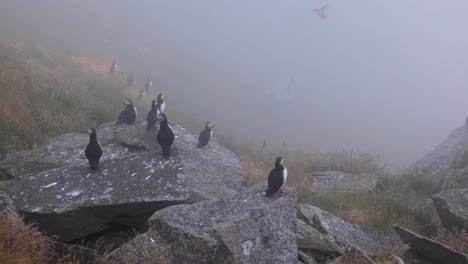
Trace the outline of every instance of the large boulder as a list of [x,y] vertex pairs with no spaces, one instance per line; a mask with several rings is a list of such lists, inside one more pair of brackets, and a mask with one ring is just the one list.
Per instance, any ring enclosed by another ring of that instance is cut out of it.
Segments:
[[433,240],[423,236],[421,236],[409,230],[399,226],[394,226],[395,231],[397,232],[403,242],[409,244],[411,250],[422,257],[436,262],[442,264],[464,264],[468,263],[468,256],[457,251],[445,245]]
[[[311,205],[301,204],[299,206],[297,217],[317,231],[321,233],[322,237],[316,237],[316,240],[323,239],[323,237],[330,237],[335,241],[332,248],[336,248],[335,244],[339,246],[338,249],[334,249],[339,253],[348,252],[351,250],[361,252],[365,255],[371,257],[381,257],[390,253],[392,249],[391,239],[386,236],[384,232],[375,228],[350,223],[343,220],[342,219]],[[314,251],[317,252],[323,251],[322,249],[318,248]],[[308,250],[312,250],[310,247]]]
[[315,172],[310,175],[310,177],[312,184],[311,191],[314,192],[346,191],[367,191],[374,190],[377,184],[379,177],[378,175],[369,173],[361,173],[357,174],[347,173],[339,171],[327,171],[323,172]]
[[466,230],[468,227],[468,189],[450,189],[452,190],[447,190],[432,196],[433,201],[441,220],[444,227],[455,232],[464,229]]
[[104,152],[103,157],[104,162],[96,173],[92,173],[83,154],[89,138],[86,134],[65,134],[48,140],[46,144],[33,151],[17,153],[14,157],[0,162],[0,168],[17,180],[0,181],[0,189],[9,195],[20,213],[30,220],[37,222],[41,230],[50,235],[57,235],[61,241],[70,241],[118,227],[140,227],[155,211],[167,206],[184,203],[190,203],[205,199],[218,199],[244,190],[243,183],[245,176],[238,159],[232,152],[215,143],[215,150],[202,149],[196,148],[196,136],[177,125],[172,124],[176,137],[173,155],[169,158],[163,158],[156,142],[154,131],[146,132],[144,124],[139,124],[134,126],[105,124],[97,128],[97,135]]
[[449,174],[451,169],[451,164],[454,159],[461,149],[465,148],[468,144],[468,128],[464,125],[456,129],[448,136],[446,140],[436,147],[422,158],[409,167],[410,171],[424,175],[430,175],[439,180],[443,178]]
[[16,210],[15,205],[14,207],[13,202],[11,199],[9,195],[2,191],[0,191],[0,213],[5,212],[15,212]]
[[149,223],[150,228],[148,233],[138,236],[133,240],[110,254],[109,259],[111,263],[123,263],[122,259],[123,255],[137,263],[144,263],[146,256],[151,256],[164,259],[167,263],[214,263],[218,264],[227,263],[279,263],[298,263],[298,254],[296,240],[296,226],[297,194],[294,188],[288,187],[288,194],[277,193],[270,198],[264,196],[265,184],[260,184],[245,192],[220,200],[211,200],[203,201],[190,205],[180,205],[168,207],[157,212],[150,218]]

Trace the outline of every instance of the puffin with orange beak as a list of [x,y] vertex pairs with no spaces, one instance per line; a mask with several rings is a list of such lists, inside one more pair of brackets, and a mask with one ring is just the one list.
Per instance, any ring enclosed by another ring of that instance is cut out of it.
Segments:
[[197,148],[202,148],[208,145],[209,150],[210,149],[213,149],[213,146],[209,144],[210,140],[211,139],[213,135],[213,131],[212,129],[216,127],[209,121],[205,124],[205,128],[204,130],[200,132],[199,137]]
[[97,166],[102,163],[101,159],[102,155],[102,149],[98,140],[97,139],[97,134],[95,129],[94,128],[90,128],[87,132],[90,136],[89,138],[89,142],[85,150],[85,155],[89,162],[91,170],[93,172],[97,170]]
[[286,168],[283,164],[283,158],[281,157],[277,157],[275,161],[275,168],[272,169],[268,177],[268,186],[266,192],[266,196],[269,197],[280,190],[281,193],[285,193],[288,191],[285,189],[281,189],[284,185],[287,179],[288,173]]
[[174,133],[171,127],[169,126],[167,117],[165,113],[162,113],[158,115],[158,121],[160,125],[159,129],[157,130],[156,135],[157,141],[161,148],[164,155],[165,156],[170,156],[170,154],[175,137]]
[[148,131],[152,129],[150,128],[157,127],[158,115],[159,114],[160,114],[159,110],[157,107],[157,102],[156,100],[152,100],[151,108],[147,115],[147,119],[146,117],[147,122],[147,126],[146,130]]

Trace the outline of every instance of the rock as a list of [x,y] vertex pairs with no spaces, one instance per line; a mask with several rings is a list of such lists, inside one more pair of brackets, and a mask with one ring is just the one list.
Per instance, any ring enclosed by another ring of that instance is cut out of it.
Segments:
[[9,195],[2,191],[0,191],[0,213],[5,212],[16,212],[16,209]]
[[297,242],[298,248],[302,250],[307,252],[311,252],[324,255],[332,256],[343,255],[344,251],[337,243],[331,235],[327,234],[320,233],[318,230],[307,224],[301,219],[297,219]]
[[369,191],[374,190],[378,182],[379,176],[374,174],[366,173],[355,174],[347,173],[339,171],[327,171],[325,172],[318,172],[312,173],[310,177],[312,184],[311,192],[318,192],[341,191]]
[[[260,184],[244,192],[224,199],[203,201],[190,205],[176,205],[157,211],[149,220],[150,232],[137,237],[122,247],[111,253],[110,259],[115,263],[123,263],[117,259],[121,256],[129,256],[138,263],[142,263],[143,259],[139,259],[139,252],[146,252],[150,249],[165,248],[171,247],[165,259],[166,263],[189,263],[193,264],[202,263],[253,263],[298,263],[298,256],[296,238],[296,224],[297,194],[294,188],[287,186],[288,194],[279,193],[270,198],[264,197],[265,184]],[[154,243],[158,246],[150,246]]]
[[452,231],[459,231],[468,227],[468,189],[450,189],[452,190],[447,190],[432,196],[433,201],[442,222],[443,226]]
[[205,199],[219,199],[245,190],[243,183],[245,176],[237,156],[214,142],[215,150],[201,149],[196,148],[196,137],[177,125],[172,124],[176,137],[173,155],[168,159],[164,158],[157,146],[154,133],[146,132],[144,123],[133,126],[105,124],[97,128],[98,139],[104,151],[103,158],[104,162],[96,173],[91,173],[88,163],[84,156],[84,150],[88,142],[89,136],[85,134],[65,134],[48,140],[46,144],[33,151],[16,153],[16,157],[0,162],[0,168],[17,180],[0,182],[0,190],[10,195],[19,212],[25,216],[26,220],[37,222],[41,230],[50,235],[58,235],[61,241],[71,241],[114,228],[127,227],[139,228],[155,211],[167,206],[184,203],[190,203]]
[[434,226],[441,227],[442,223],[438,213],[432,199],[427,197],[407,196],[402,197],[397,197],[394,200],[398,205],[404,208],[411,210],[415,210],[421,213],[426,217],[430,219],[431,222]]
[[358,225],[349,223],[314,206],[304,204],[300,204],[297,217],[302,220],[307,224],[323,234],[331,236],[341,248],[347,252],[353,248],[360,251],[365,255],[372,257],[380,257],[390,253],[392,249],[392,245],[389,238],[382,231],[375,228]]
[[436,147],[417,162],[410,166],[409,170],[417,173],[422,175],[431,176],[439,180],[443,178],[449,174],[452,160],[456,157],[457,153],[468,144],[468,131],[465,125],[456,129],[450,134],[446,140]]
[[310,256],[306,253],[300,250],[298,250],[298,259],[300,263],[309,264],[317,264],[317,261],[311,256]]
[[433,240],[423,236],[416,234],[409,230],[399,226],[394,226],[395,231],[397,232],[403,242],[408,244],[414,252],[423,257],[436,262],[440,264],[464,264],[468,263],[468,256],[456,251],[445,245]]

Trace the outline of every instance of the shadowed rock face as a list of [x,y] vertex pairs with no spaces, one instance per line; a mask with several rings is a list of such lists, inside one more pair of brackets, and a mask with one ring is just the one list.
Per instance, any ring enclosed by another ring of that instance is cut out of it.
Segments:
[[432,197],[433,201],[443,225],[445,227],[448,229],[456,232],[468,228],[468,189],[450,189],[437,194]]
[[[311,236],[306,239],[309,240],[322,241],[326,238],[327,243],[322,243],[318,248],[313,248],[309,246],[309,248],[304,247],[305,250],[323,254],[324,253],[334,253],[338,255],[351,249],[359,251],[366,256],[375,257],[380,257],[386,255],[391,252],[392,246],[389,238],[382,231],[375,228],[359,225],[349,223],[314,206],[302,204],[300,204],[298,210],[297,217],[303,221],[318,232],[307,232]],[[328,250],[324,251],[324,245]],[[302,237],[303,241],[306,238]]]
[[399,226],[394,226],[395,231],[397,232],[403,242],[408,244],[414,252],[420,256],[436,262],[442,264],[464,264],[468,263],[468,256],[464,254],[458,252],[445,245],[431,239],[419,235],[414,233],[407,229],[403,228]]
[[203,199],[221,199],[227,194],[235,194],[244,189],[242,183],[245,177],[237,157],[227,149],[215,144],[215,151],[197,149],[195,136],[176,125],[172,125],[176,135],[176,140],[173,155],[169,158],[164,158],[157,146],[154,132],[146,132],[144,124],[133,126],[114,126],[105,123],[97,129],[97,135],[104,152],[102,158],[104,162],[96,173],[92,173],[84,156],[84,150],[88,142],[89,136],[84,134],[65,134],[51,139],[43,146],[34,151],[17,153],[15,157],[0,162],[0,168],[16,179],[0,182],[0,189],[9,195],[20,213],[30,220],[37,222],[41,230],[50,235],[58,235],[61,241],[71,241],[115,227],[139,227],[157,210],[171,205],[194,202]]
[[3,211],[15,212],[16,210],[16,209],[13,204],[13,202],[9,196],[4,192],[0,191],[0,213],[5,212]]
[[109,258],[112,263],[122,263],[122,255],[138,260],[134,263],[143,263],[138,252],[145,252],[144,256],[152,253],[148,251],[151,244],[156,244],[155,248],[170,248],[170,252],[163,258],[170,263],[284,263],[297,263],[296,226],[297,192],[292,188],[288,188],[289,192],[285,194],[276,194],[270,198],[265,197],[264,192],[266,185],[260,184],[245,192],[225,199],[214,201],[204,201],[189,205],[179,205],[166,208],[157,212],[149,220],[150,232],[136,238],[112,253]]

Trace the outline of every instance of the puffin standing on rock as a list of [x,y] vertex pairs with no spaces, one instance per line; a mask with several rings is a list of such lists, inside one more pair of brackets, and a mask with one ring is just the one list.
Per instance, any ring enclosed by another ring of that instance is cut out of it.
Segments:
[[209,144],[210,139],[212,138],[213,134],[212,128],[216,128],[215,127],[212,123],[208,121],[205,126],[205,129],[202,131],[200,133],[197,147],[200,148],[205,147],[207,144],[209,149],[213,149],[213,146]]
[[169,126],[167,117],[164,112],[158,115],[158,121],[160,124],[160,126],[156,134],[157,141],[161,148],[164,155],[165,156],[170,156],[170,154],[175,137],[172,128]]
[[[269,197],[278,191],[285,183],[287,179],[287,170],[285,166],[284,168],[283,162],[283,158],[281,157],[277,157],[275,161],[275,168],[272,169],[268,177],[268,187],[266,191],[266,196]],[[285,189],[281,189],[280,193],[285,193],[288,191]]]
[[126,105],[125,109],[119,114],[118,119],[115,125],[120,125],[118,124],[126,123],[127,125],[131,125],[135,122],[137,114],[137,110],[130,99],[128,99],[123,102],[123,105]]
[[164,102],[165,97],[163,93],[159,93],[161,94],[158,94],[157,99],[157,106],[156,104],[158,111],[159,109],[159,113],[164,113],[165,111],[165,106],[166,108],[165,100]]
[[89,142],[85,150],[85,155],[89,162],[91,170],[93,172],[97,170],[97,166],[103,162],[100,159],[102,155],[102,150],[97,138],[96,130],[94,128],[90,128],[87,132],[90,136],[89,138]]
[[147,119],[146,117],[147,122],[147,126],[146,130],[148,131],[152,128],[156,126],[158,118],[158,114],[160,114],[159,110],[157,107],[157,103],[156,105],[157,100],[152,100],[151,108],[147,115]]

